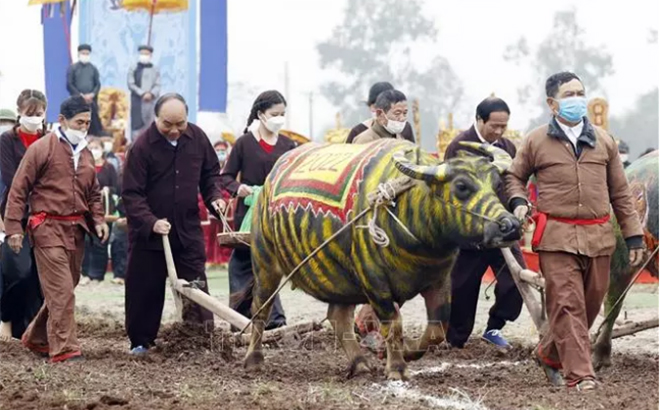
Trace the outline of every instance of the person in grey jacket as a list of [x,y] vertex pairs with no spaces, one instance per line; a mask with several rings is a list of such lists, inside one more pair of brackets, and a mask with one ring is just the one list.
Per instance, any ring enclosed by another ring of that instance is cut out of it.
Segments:
[[91,115],[91,121],[88,132],[92,136],[101,136],[105,135],[101,121],[99,117],[99,112],[97,100],[101,85],[99,72],[97,68],[90,62],[92,49],[89,44],[81,44],[78,48],[78,55],[79,61],[68,67],[67,76],[67,89],[71,96],[76,96],[81,95],[92,108]]
[[138,48],[139,54],[139,59],[137,64],[131,67],[128,73],[128,86],[131,92],[131,127],[134,140],[151,124],[154,118],[154,104],[160,93],[160,73],[158,69],[152,62],[153,47],[147,45],[143,45]]

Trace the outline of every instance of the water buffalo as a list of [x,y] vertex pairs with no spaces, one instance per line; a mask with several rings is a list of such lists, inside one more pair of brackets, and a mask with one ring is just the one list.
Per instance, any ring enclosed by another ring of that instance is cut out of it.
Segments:
[[[626,169],[626,173],[640,219],[643,226],[648,255],[658,246],[658,174],[659,170],[658,151],[656,150],[635,161]],[[598,369],[611,365],[611,342],[613,326],[620,312],[622,304],[614,305],[628,285],[639,268],[630,266],[627,247],[616,222],[614,221],[617,245],[611,261],[610,286],[605,301],[605,313],[609,316],[600,331],[593,352],[594,368]],[[657,254],[646,267],[654,276],[658,277],[658,258]]]
[[[490,158],[464,155],[443,163],[406,141],[382,140],[367,145],[328,145],[306,144],[281,157],[269,175],[255,205],[252,222],[252,261],[255,273],[252,311],[256,312],[274,292],[282,279],[316,248],[347,224],[352,218],[370,207],[368,195],[379,190],[391,194],[389,181],[408,176],[411,187],[394,199],[369,212],[341,233],[309,261],[292,279],[293,285],[314,297],[329,304],[328,317],[350,361],[349,375],[358,374],[370,370],[352,329],[355,305],[369,303],[381,322],[381,333],[386,342],[388,379],[407,379],[406,360],[419,359],[430,345],[443,341],[449,317],[451,292],[450,273],[460,244],[477,243],[490,247],[506,246],[520,237],[520,223],[503,207],[496,194],[501,172],[511,164],[511,158],[503,151],[490,145],[470,144]],[[402,337],[402,321],[394,303],[401,304],[421,293],[424,297],[427,311],[428,325],[422,337],[415,340]],[[248,369],[259,368],[264,360],[261,345],[263,329],[270,310],[269,305],[255,317],[250,344],[244,363]]]

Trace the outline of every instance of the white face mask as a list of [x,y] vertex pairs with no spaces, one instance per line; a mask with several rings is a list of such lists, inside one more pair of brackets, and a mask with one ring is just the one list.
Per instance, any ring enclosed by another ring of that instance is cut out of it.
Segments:
[[405,121],[399,121],[388,119],[387,123],[384,128],[390,133],[395,135],[401,133],[405,127],[406,123]]
[[91,58],[90,55],[86,54],[80,54],[79,57],[79,61],[82,63],[89,63]]
[[264,123],[264,126],[270,131],[274,133],[278,133],[281,130],[285,123],[285,117],[283,116],[274,116],[276,117],[271,117],[267,119]]
[[147,64],[151,62],[151,56],[149,55],[144,54],[140,54],[139,57],[139,62],[143,64]]
[[71,129],[67,129],[64,133],[71,144],[76,145],[86,138],[87,132],[85,131]]
[[620,156],[621,161],[624,162],[628,161],[629,155],[630,154],[619,154]]
[[21,116],[19,120],[20,124],[26,129],[30,132],[35,132],[38,128],[42,126],[44,118],[43,116]]
[[102,158],[103,153],[102,149],[96,148],[90,150],[92,154],[95,161],[96,161]]
[[103,145],[103,151],[107,153],[111,152],[113,147],[113,143],[111,142],[104,142]]

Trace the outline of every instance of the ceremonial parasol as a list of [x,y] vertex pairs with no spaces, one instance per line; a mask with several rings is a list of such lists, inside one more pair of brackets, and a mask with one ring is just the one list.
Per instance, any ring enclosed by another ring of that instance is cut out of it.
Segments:
[[144,10],[148,12],[150,17],[149,24],[147,45],[150,45],[153,19],[154,14],[162,12],[176,12],[183,11],[188,9],[188,0],[123,0],[122,5],[123,8],[129,11]]

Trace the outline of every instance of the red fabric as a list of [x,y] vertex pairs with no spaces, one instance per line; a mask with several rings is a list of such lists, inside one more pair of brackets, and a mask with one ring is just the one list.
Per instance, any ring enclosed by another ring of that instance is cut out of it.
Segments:
[[[200,194],[198,197],[198,202],[200,213],[200,219],[202,222],[202,228],[204,237],[206,254],[206,262],[212,264],[227,264],[231,255],[232,249],[227,247],[222,247],[218,245],[217,238],[217,234],[223,232],[223,226],[221,222],[214,217],[210,216],[208,211]],[[223,191],[223,196],[226,202],[230,196],[227,192]]]
[[259,142],[259,144],[264,150],[265,151],[270,154],[274,150],[275,146],[276,145],[271,145],[266,142],[262,139],[260,139]]
[[39,136],[39,134],[30,134],[23,132],[19,127],[18,129],[18,135],[26,149],[31,145],[38,140]]
[[76,351],[65,353],[52,357],[50,360],[51,363],[55,363],[65,361],[72,358],[82,356],[82,354],[80,350]]
[[98,174],[103,168],[103,165],[95,165],[95,169]]
[[31,229],[36,229],[40,225],[47,219],[59,220],[62,221],[76,221],[81,220],[83,216],[79,214],[75,215],[51,215],[44,212],[41,212],[30,215],[29,220],[29,225]]
[[532,247],[535,248],[540,244],[543,234],[547,224],[547,220],[550,219],[569,224],[576,225],[597,225],[607,223],[610,219],[610,215],[608,214],[604,217],[592,219],[580,219],[564,218],[549,216],[545,213],[538,212],[533,217],[536,226],[532,241]]

